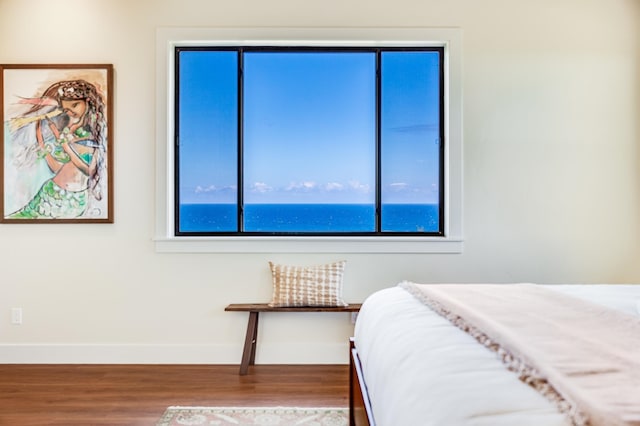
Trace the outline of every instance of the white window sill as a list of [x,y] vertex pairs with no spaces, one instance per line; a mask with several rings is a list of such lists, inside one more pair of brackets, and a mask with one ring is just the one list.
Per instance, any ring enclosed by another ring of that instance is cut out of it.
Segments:
[[463,240],[458,238],[428,237],[175,237],[171,238],[161,237],[154,239],[156,252],[163,253],[329,253],[461,253],[463,248]]

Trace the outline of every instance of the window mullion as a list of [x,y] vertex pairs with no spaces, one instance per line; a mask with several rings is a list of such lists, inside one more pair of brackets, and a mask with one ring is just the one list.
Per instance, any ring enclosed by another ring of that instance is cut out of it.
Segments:
[[244,190],[243,167],[244,117],[243,111],[244,109],[243,95],[244,81],[244,75],[243,71],[244,67],[244,50],[240,47],[237,52],[238,54],[238,80],[237,84],[238,90],[238,121],[237,162],[238,160],[237,169],[237,228],[238,232],[244,232]]
[[375,204],[375,233],[381,233],[381,216],[382,212],[381,203],[381,184],[382,180],[381,173],[382,168],[381,159],[381,110],[382,106],[381,93],[381,89],[382,85],[381,80],[381,49],[376,49],[376,92],[375,96],[376,106],[376,115],[375,122],[376,128],[375,132],[376,136],[375,163],[376,161],[375,174],[376,172],[375,181]]

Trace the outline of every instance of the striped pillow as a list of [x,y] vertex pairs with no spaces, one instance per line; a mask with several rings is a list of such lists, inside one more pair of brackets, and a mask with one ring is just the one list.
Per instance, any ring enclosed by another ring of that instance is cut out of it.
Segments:
[[346,261],[339,261],[329,264],[306,267],[291,266],[269,263],[271,269],[273,284],[273,296],[269,306],[276,307],[317,307],[348,306],[342,299],[342,289],[343,275]]

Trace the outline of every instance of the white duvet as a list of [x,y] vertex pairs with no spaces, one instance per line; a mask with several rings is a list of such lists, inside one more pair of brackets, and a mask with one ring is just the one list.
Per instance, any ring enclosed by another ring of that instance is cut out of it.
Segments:
[[[507,370],[495,354],[478,344],[475,339],[457,328],[400,287],[392,287],[375,293],[365,300],[358,316],[355,329],[355,343],[360,357],[377,426],[567,426],[571,423],[548,401],[536,391],[520,381],[515,374]],[[634,315],[639,315],[640,285],[552,285],[546,287]]]

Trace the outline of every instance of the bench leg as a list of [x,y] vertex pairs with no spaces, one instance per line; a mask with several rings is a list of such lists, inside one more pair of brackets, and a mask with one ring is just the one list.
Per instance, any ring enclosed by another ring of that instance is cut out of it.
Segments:
[[259,312],[251,311],[249,317],[242,358],[239,375],[246,375],[248,371],[248,367],[255,364],[255,352],[256,352]]

